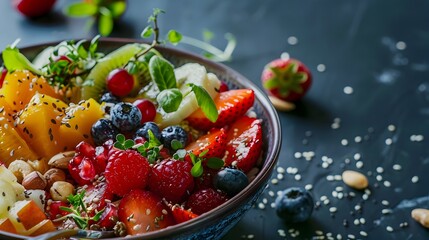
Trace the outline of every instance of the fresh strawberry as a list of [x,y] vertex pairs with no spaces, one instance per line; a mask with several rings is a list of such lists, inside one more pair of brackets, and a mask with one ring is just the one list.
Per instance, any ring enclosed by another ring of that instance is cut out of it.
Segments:
[[149,185],[149,190],[161,196],[163,196],[165,199],[174,203],[178,203],[183,200],[187,197],[194,187],[194,179],[191,174],[192,164],[186,161],[182,161],[169,159],[167,159],[160,162],[153,166],[150,178]]
[[108,188],[106,182],[95,182],[92,184],[86,185],[84,198],[83,199],[84,203],[88,206],[95,210],[96,209],[99,211],[103,209],[106,205],[106,201],[109,202],[113,199],[114,195],[113,194]]
[[224,203],[228,200],[228,197],[223,193],[219,191],[217,191],[211,188],[207,188],[207,189],[200,190],[193,193],[188,199],[186,203],[186,207],[191,209],[190,210],[194,213],[200,215],[211,210]]
[[208,188],[214,188],[213,181],[214,176],[216,176],[216,175],[219,170],[212,169],[207,167],[204,167],[203,174],[199,177],[194,179],[195,185],[194,191],[196,190],[200,190]]
[[151,170],[149,164],[148,160],[139,153],[137,151],[128,149],[129,150],[118,151],[114,152],[110,155],[108,160],[108,164],[105,171],[105,176],[107,183],[108,189],[118,196],[123,196],[131,190],[137,188],[144,189],[147,184],[149,175]]
[[60,209],[60,207],[69,207],[67,203],[60,201],[55,201],[49,200],[46,206],[46,211],[45,211],[49,219],[54,220],[61,217],[66,215],[70,213],[66,211]]
[[161,229],[174,224],[174,220],[170,212],[159,196],[151,192],[138,189],[134,189],[126,195],[124,197],[120,202],[118,211],[119,221],[124,222],[128,234],[133,235],[144,233]]
[[175,204],[172,208],[172,214],[176,222],[176,223],[180,223],[185,222],[194,218],[198,217],[198,215],[189,210],[184,209],[182,206]]
[[113,229],[118,220],[118,207],[112,203],[107,203],[101,216],[100,219],[97,224],[102,228],[109,230]]
[[53,7],[56,1],[57,0],[13,0],[12,2],[16,9],[25,16],[31,18],[35,17],[39,17],[48,13]]
[[[210,130],[207,134],[200,137],[195,141],[189,144],[185,148],[185,150],[192,153],[197,156],[202,152],[207,151],[207,153],[203,157],[208,159],[212,157],[221,157],[223,156],[227,141],[226,140],[227,135],[226,134],[226,130],[222,128],[218,129],[214,129]],[[188,153],[185,158],[187,161],[191,162]]]
[[296,101],[302,98],[306,93],[310,87],[312,82],[312,78],[311,74],[309,70],[304,64],[299,61],[295,59],[276,59],[266,65],[262,73],[261,79],[264,89],[270,94],[276,97],[285,101]]
[[227,143],[227,147],[226,147],[224,160],[225,162],[225,166],[232,166],[242,170],[243,172],[247,172],[255,166],[256,162],[259,157],[262,150],[262,131],[261,120],[247,116],[243,116],[230,126],[230,129],[228,130]]
[[237,90],[231,90],[223,92],[220,92],[214,100],[216,107],[218,111],[218,118],[216,122],[211,122],[204,114],[201,109],[198,110],[191,114],[187,119],[191,126],[197,129],[204,130],[208,130],[214,127],[219,128],[229,124],[235,121],[239,117],[246,113],[251,106],[253,106],[254,100],[255,98],[253,90],[249,89],[239,89]]

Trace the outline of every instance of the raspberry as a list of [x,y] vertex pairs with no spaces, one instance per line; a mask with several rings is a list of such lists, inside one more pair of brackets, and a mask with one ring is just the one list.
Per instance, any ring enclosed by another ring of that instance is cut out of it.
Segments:
[[207,188],[193,193],[188,199],[186,205],[187,208],[190,208],[193,213],[200,215],[211,210],[224,203],[228,200],[228,198],[223,192],[217,191],[211,188]]
[[109,156],[108,163],[105,173],[105,177],[107,182],[108,187],[113,193],[118,195],[123,196],[129,192],[133,189],[137,188],[144,189],[146,186],[148,181],[148,177],[150,173],[150,167],[147,159],[134,150],[125,150],[123,151],[118,151],[114,152]]
[[153,192],[157,194],[174,203],[178,203],[184,199],[194,188],[194,179],[190,172],[193,165],[185,161],[181,161],[168,159],[160,162],[155,165],[152,169],[151,180],[149,183],[149,189]]

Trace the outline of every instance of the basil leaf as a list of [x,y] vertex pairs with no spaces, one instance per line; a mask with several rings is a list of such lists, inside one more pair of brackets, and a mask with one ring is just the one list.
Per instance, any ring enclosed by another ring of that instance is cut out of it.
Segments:
[[2,56],[5,67],[9,70],[7,71],[11,72],[17,70],[28,70],[34,73],[39,75],[43,75],[43,73],[38,69],[22,54],[21,54],[17,48],[13,48],[9,46],[2,52]]
[[149,67],[150,75],[157,85],[159,90],[161,91],[167,89],[173,88],[177,88],[177,84],[174,72],[173,66],[165,59],[161,57],[155,55],[150,59],[149,63]]
[[209,167],[209,168],[217,170],[222,168],[224,166],[224,162],[223,160],[219,158],[213,157],[214,158],[209,158],[207,161],[207,167]]
[[113,19],[110,10],[105,7],[101,7],[100,10],[99,24],[98,28],[101,35],[103,36],[107,36],[112,32],[113,28]]
[[169,42],[173,44],[173,45],[177,45],[181,40],[183,35],[178,32],[174,30],[170,30],[168,33],[167,37],[168,37]]
[[77,2],[79,3],[73,3],[67,6],[64,11],[66,15],[73,17],[88,17],[92,16],[96,14],[98,10],[98,7],[95,5],[91,3],[81,2]]
[[171,89],[166,89],[160,92],[157,96],[157,101],[164,111],[168,113],[176,111],[178,109],[183,98],[183,96],[179,89],[175,88]]
[[216,122],[216,121],[218,117],[218,111],[215,104],[213,100],[206,90],[202,87],[188,82],[187,86],[189,86],[194,93],[196,97],[199,106],[203,112],[206,117],[212,122]]
[[201,162],[202,161],[198,161],[198,163],[197,161],[193,167],[192,167],[191,171],[191,175],[194,177],[200,177],[203,173],[203,168]]

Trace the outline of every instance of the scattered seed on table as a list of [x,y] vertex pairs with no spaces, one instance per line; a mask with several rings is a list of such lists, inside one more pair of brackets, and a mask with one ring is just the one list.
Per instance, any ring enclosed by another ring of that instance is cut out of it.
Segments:
[[361,169],[363,166],[363,162],[361,161],[357,161],[356,164],[356,168]]
[[391,145],[393,142],[394,141],[390,138],[387,138],[385,141],[386,146],[387,145]]
[[390,209],[382,209],[382,214],[386,215],[391,213],[394,212]]
[[306,184],[304,188],[308,191],[312,190],[313,189],[313,185],[311,184],[307,184],[307,186]]
[[326,70],[326,66],[323,64],[318,64],[317,67],[317,71],[320,72],[325,72]]
[[300,181],[301,179],[301,175],[300,174],[296,174],[294,177],[296,181]]
[[419,177],[418,176],[414,176],[411,178],[411,182],[413,183],[417,183],[419,181]]
[[391,226],[387,226],[386,229],[388,232],[393,232],[393,228]]
[[377,175],[376,178],[377,181],[382,181],[383,179],[384,178],[380,175]]
[[277,231],[280,237],[286,237],[286,233],[285,230],[281,229],[278,229]]
[[360,223],[359,219],[354,219],[353,224],[357,226],[357,225],[361,224]]
[[364,231],[360,231],[360,235],[366,237],[369,235]]
[[365,224],[366,222],[365,218],[360,218],[359,221],[361,224]]
[[355,236],[353,234],[349,234],[346,236],[350,239],[355,239]]
[[353,89],[353,88],[349,86],[345,86],[347,87],[344,87],[343,92],[348,95],[352,94],[354,90]]
[[402,166],[398,164],[394,164],[392,167],[394,171],[395,170],[398,171],[402,169]]
[[377,173],[383,173],[384,171],[385,170],[381,167],[377,167],[376,169]]
[[388,127],[388,129],[390,132],[394,132],[396,130],[396,126],[392,124],[391,123]]
[[346,139],[342,139],[341,141],[341,145],[346,146],[348,145],[348,140]]
[[277,172],[280,173],[285,173],[285,169],[282,167],[277,167]]
[[356,143],[360,143],[362,141],[362,137],[360,136],[356,136],[354,139]]
[[391,185],[391,183],[390,182],[386,180],[386,181],[383,182],[384,186],[386,187],[390,187]]
[[398,41],[396,44],[396,48],[399,50],[405,50],[407,46],[405,42],[401,41]]
[[298,159],[302,157],[302,153],[300,152],[295,152],[294,155],[294,157]]
[[387,206],[390,204],[387,200],[383,200],[381,201],[382,205]]
[[288,60],[290,57],[289,53],[285,52],[283,52],[280,56],[280,58],[284,60]]
[[354,160],[356,160],[356,161],[361,159],[361,154],[359,153],[355,153],[354,156]]
[[294,45],[298,44],[298,40],[297,37],[293,36],[289,36],[287,40],[288,44],[293,45]]

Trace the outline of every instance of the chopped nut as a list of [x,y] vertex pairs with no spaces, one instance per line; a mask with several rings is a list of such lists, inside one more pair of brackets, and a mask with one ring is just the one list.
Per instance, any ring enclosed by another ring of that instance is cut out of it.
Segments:
[[63,152],[55,155],[49,160],[48,165],[52,167],[63,169],[67,169],[69,161],[72,159],[75,154],[75,151],[70,151],[66,152]]
[[417,209],[413,209],[411,213],[412,218],[418,222],[423,226],[426,228],[429,228],[429,210],[427,209],[423,209],[419,208]]
[[356,171],[351,170],[347,170],[343,172],[342,177],[343,180],[345,184],[353,188],[360,190],[365,189],[368,185],[368,180],[366,176]]
[[42,190],[46,188],[47,183],[45,179],[41,174],[41,173],[37,171],[34,171],[29,174],[25,176],[22,182],[23,187],[28,190],[35,190],[37,189]]
[[47,182],[47,186],[50,188],[55,182],[60,181],[65,181],[66,177],[66,175],[64,171],[60,169],[56,168],[53,168],[44,173],[44,178],[45,178]]
[[9,165],[8,168],[16,177],[18,182],[20,183],[22,182],[24,177],[34,171],[34,170],[26,161],[22,160],[14,160],[16,161],[12,161]]
[[55,181],[50,189],[50,193],[52,197],[53,200],[58,201],[67,202],[67,197],[72,194],[74,194],[75,190],[74,186],[70,183],[63,181]]
[[39,173],[44,174],[49,168],[49,167],[46,160],[42,159],[40,160],[28,160],[27,163],[36,171],[41,172]]

